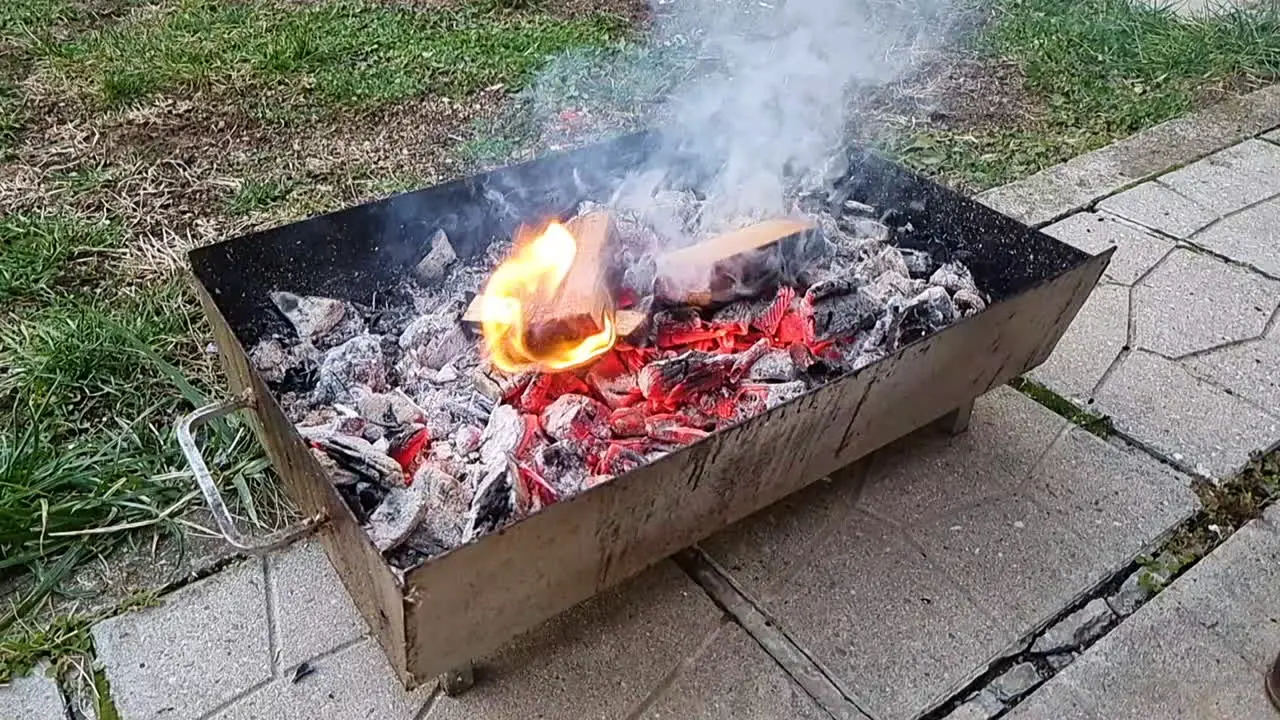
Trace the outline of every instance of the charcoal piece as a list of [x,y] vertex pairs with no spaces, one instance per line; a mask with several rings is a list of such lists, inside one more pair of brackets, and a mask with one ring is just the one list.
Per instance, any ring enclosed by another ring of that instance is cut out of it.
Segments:
[[940,330],[954,322],[958,313],[955,305],[943,287],[933,286],[911,300],[905,309],[902,324],[903,331],[902,342],[909,342]]
[[772,383],[760,385],[764,390],[765,409],[772,409],[804,394],[808,388],[802,380],[782,383]]
[[455,547],[461,544],[466,529],[467,517],[471,506],[472,496],[458,479],[436,465],[428,463],[418,470],[414,477],[413,487],[425,486],[427,498],[427,508],[421,519],[416,532],[427,535],[447,548]]
[[712,314],[710,321],[713,325],[736,325],[745,330],[757,319],[770,309],[771,301],[754,297],[753,299],[735,301],[721,308]]
[[611,408],[621,407],[629,401],[638,390],[636,376],[628,370],[615,353],[605,356],[592,367],[585,377],[586,384]]
[[483,441],[484,430],[474,425],[463,425],[455,431],[453,442],[455,450],[462,456],[469,456],[479,450]]
[[943,265],[937,269],[929,279],[929,284],[942,287],[952,294],[965,290],[978,294],[978,290],[969,269],[960,263],[950,262]]
[[525,423],[516,408],[505,405],[501,405],[495,408],[483,433],[480,449],[481,461],[487,469],[505,468],[524,440],[526,429]]
[[443,335],[452,328],[457,327],[457,322],[444,314],[431,313],[420,315],[412,320],[405,328],[398,338],[398,344],[404,350],[409,351],[424,348],[436,338]]
[[952,298],[962,317],[970,317],[982,311],[986,308],[986,303],[982,296],[975,290],[963,288],[955,292]]
[[571,443],[559,442],[543,446],[535,457],[535,463],[544,480],[554,489],[559,499],[564,500],[577,494],[585,488],[589,475],[586,458],[579,452],[578,447]]
[[499,468],[493,468],[480,481],[468,512],[464,526],[463,543],[470,542],[477,538],[500,529],[514,519],[517,506],[516,488],[508,466],[504,465]]
[[501,400],[502,396],[502,388],[486,371],[485,367],[477,367],[470,372],[469,378],[476,392],[488,401],[495,403]]
[[384,393],[370,392],[357,388],[352,394],[355,400],[355,407],[362,417],[374,423],[387,427],[397,427],[422,420],[426,413],[403,393]]
[[445,232],[441,230],[436,230],[430,240],[430,249],[428,253],[415,267],[415,277],[425,285],[432,285],[443,279],[449,266],[457,260],[457,255]]
[[855,372],[864,368],[884,358],[887,354],[874,350],[860,353],[856,356],[851,364],[850,370]]
[[611,435],[608,424],[610,410],[601,403],[589,397],[573,394],[566,394],[560,396],[545,409],[541,416],[542,427],[549,436],[560,441],[583,443],[593,438],[606,439]]
[[869,240],[878,243],[888,243],[891,238],[891,231],[888,226],[876,220],[864,217],[846,217],[839,219],[839,227],[855,240]]
[[878,278],[887,273],[908,278],[909,272],[906,261],[902,254],[896,247],[884,246],[874,255],[859,265],[857,274],[863,278],[869,280]]
[[831,296],[847,294],[854,291],[859,285],[855,279],[844,277],[839,277],[821,280],[811,285],[805,293],[805,300],[811,306],[827,297]]
[[845,212],[868,217],[876,215],[877,211],[875,207],[871,205],[850,199],[843,202],[843,208]]
[[384,552],[402,543],[426,517],[431,505],[431,490],[430,483],[415,483],[406,487],[390,489],[379,505],[370,515],[368,521],[368,533],[375,546]]
[[381,343],[377,336],[360,335],[326,352],[319,368],[317,384],[314,391],[314,401],[318,404],[339,403],[351,403],[351,390],[357,386],[363,386],[378,393],[387,387],[387,375]]
[[789,350],[773,350],[766,353],[753,364],[747,376],[748,380],[757,381],[785,382],[795,380],[799,375],[800,371]]
[[389,491],[385,488],[375,483],[361,481],[336,485],[336,489],[360,524],[367,524],[369,516],[377,507]]
[[334,485],[354,485],[360,482],[361,475],[339,465],[337,461],[326,452],[311,446],[310,451],[326,475]]
[[274,384],[280,391],[299,390],[311,387],[315,380],[316,364],[313,356],[318,355],[318,350],[306,340],[287,348],[279,339],[271,338],[257,343],[249,353],[250,362],[266,382]]
[[885,310],[885,304],[865,287],[861,287],[852,292],[840,295],[831,295],[813,304],[812,308],[815,340],[823,341],[832,340],[871,330]]
[[867,283],[863,287],[869,295],[881,303],[887,303],[894,299],[901,301],[919,294],[928,285],[923,281],[913,280],[905,275],[890,271],[886,271]]
[[327,453],[340,467],[357,475],[361,478],[378,484],[387,488],[400,488],[405,486],[404,471],[395,460],[362,438],[344,434],[330,432],[303,434],[315,447]]
[[637,375],[637,383],[644,397],[653,400],[675,402],[687,395],[700,393],[719,387],[729,380],[733,364],[733,356],[715,355],[698,351],[688,351],[676,357],[650,362]]
[[906,248],[898,248],[906,263],[909,277],[916,279],[926,279],[934,272],[936,266],[930,252]]
[[[614,443],[607,446],[600,458],[597,469],[612,476],[622,475],[648,463],[647,457],[637,451],[622,445]],[[583,484],[584,488],[590,486],[591,478],[585,478]]]
[[341,300],[312,296],[300,296],[290,292],[280,291],[273,291],[268,294],[272,302],[291,324],[301,339],[314,341],[322,338],[335,329],[346,317],[347,307]]

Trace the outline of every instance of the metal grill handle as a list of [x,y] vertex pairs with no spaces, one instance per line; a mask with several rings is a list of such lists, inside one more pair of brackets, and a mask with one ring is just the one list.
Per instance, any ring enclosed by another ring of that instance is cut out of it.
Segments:
[[250,409],[254,406],[252,394],[246,393],[240,397],[204,406],[185,416],[179,423],[177,429],[177,438],[179,445],[189,464],[193,475],[219,529],[227,543],[238,550],[252,554],[263,554],[287,545],[310,533],[324,521],[322,516],[307,518],[299,523],[262,538],[254,538],[241,533],[219,491],[194,437],[194,431],[207,422],[243,409]]

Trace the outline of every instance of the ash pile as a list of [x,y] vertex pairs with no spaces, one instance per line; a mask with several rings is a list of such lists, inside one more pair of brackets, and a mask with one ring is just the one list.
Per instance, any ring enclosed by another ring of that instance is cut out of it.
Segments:
[[[985,308],[987,299],[964,264],[913,247],[913,227],[874,207],[815,196],[797,198],[793,219],[707,223],[705,201],[692,191],[663,189],[606,204],[582,202],[577,215],[609,218],[602,273],[615,311],[616,336],[610,347],[583,366],[561,372],[502,371],[492,363],[474,318],[476,294],[511,251],[511,242],[496,242],[480,257],[460,259],[443,232],[431,238],[424,258],[393,298],[377,307],[275,291],[271,297],[296,334],[262,340],[249,354],[320,463],[391,565],[404,570],[792,399]],[[700,238],[673,251],[679,236]]]

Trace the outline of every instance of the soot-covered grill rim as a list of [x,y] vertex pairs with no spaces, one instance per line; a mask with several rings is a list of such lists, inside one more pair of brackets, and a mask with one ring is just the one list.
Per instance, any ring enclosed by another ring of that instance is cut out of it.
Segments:
[[[190,254],[193,271],[244,349],[270,334],[292,334],[269,301],[268,291],[279,290],[324,296],[368,304],[380,290],[394,286],[426,253],[430,236],[437,229],[445,229],[462,257],[477,255],[492,241],[509,235],[519,222],[530,217],[567,216],[584,199],[604,200],[628,172],[650,163],[658,146],[654,134],[634,135],[427,188],[194,250]],[[839,187],[838,196],[897,211],[900,223],[914,225],[903,246],[929,250],[963,261],[992,301],[986,311],[1087,261],[1086,254],[868,152],[855,149],[850,171]],[[745,423],[762,422],[772,414],[793,412],[794,405],[861,372],[876,372],[931,336],[905,344],[881,360],[859,370],[832,376],[803,394],[761,414],[671,452],[668,456],[616,477],[614,483],[663,463],[679,464],[686,453],[701,452],[700,445]],[[572,504],[612,483],[588,490],[542,512]],[[954,331],[982,316],[962,319],[934,335]],[[430,559],[429,565],[476,542],[472,541]]]
[[[209,293],[240,343],[247,349],[267,335],[290,335],[292,330],[271,304],[267,291],[276,290],[369,303],[393,285],[426,254],[433,231],[443,228],[461,258],[471,258],[530,218],[568,217],[583,199],[604,200],[629,172],[670,159],[657,132],[643,132],[547,156],[205,246],[188,252],[193,274]],[[894,221],[914,226],[903,247],[938,250],[964,262],[994,304],[1081,264],[1088,255],[858,146],[854,147],[845,179],[837,184],[841,196],[895,211]]]

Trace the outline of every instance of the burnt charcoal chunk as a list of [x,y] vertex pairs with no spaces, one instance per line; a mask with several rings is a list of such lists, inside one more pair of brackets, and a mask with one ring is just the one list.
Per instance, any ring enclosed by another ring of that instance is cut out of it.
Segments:
[[343,302],[335,299],[310,296],[300,296],[289,292],[275,291],[268,294],[279,311],[287,318],[301,339],[310,340],[321,338],[336,328],[346,316],[347,309]]
[[443,230],[436,230],[430,240],[430,249],[426,256],[415,266],[415,274],[419,281],[426,285],[432,285],[443,279],[449,266],[457,260],[457,255],[447,236]]
[[952,262],[943,265],[935,271],[929,279],[929,284],[942,287],[952,294],[965,290],[971,291],[977,295],[977,288],[973,278],[968,268],[960,263]]
[[324,404],[338,402],[347,403],[351,402],[351,390],[357,386],[362,386],[374,391],[383,391],[387,384],[387,374],[381,340],[375,335],[360,335],[326,352],[321,364],[314,399],[317,404]]
[[603,404],[589,397],[575,394],[566,394],[560,396],[543,411],[541,418],[542,425],[548,435],[560,441],[584,442],[592,438],[605,438],[609,436],[608,420],[610,412]]
[[912,300],[905,312],[902,323],[902,335],[901,342],[910,342],[921,337],[934,333],[953,323],[958,315],[956,306],[943,288],[935,286],[929,288]]
[[819,340],[828,340],[851,336],[857,333],[871,330],[884,311],[884,304],[878,301],[864,288],[859,288],[855,291],[847,294],[829,296],[813,304],[813,313],[815,337]]
[[335,462],[338,467],[365,480],[373,482],[388,488],[399,488],[405,485],[404,471],[395,460],[363,438],[336,432],[318,431],[314,433],[304,433],[304,437]]
[[931,255],[925,251],[904,248],[900,248],[899,251],[904,259],[911,278],[926,279],[934,272],[936,266]]
[[794,358],[789,350],[772,350],[764,355],[753,364],[748,374],[748,379],[758,381],[785,382],[795,380],[799,375],[800,371]]
[[812,305],[823,299],[831,296],[848,294],[854,291],[857,286],[856,281],[843,277],[825,279],[814,283],[806,292],[805,298],[808,303]]
[[514,516],[516,509],[515,488],[508,470],[504,468],[492,470],[481,482],[469,510],[463,542],[467,542],[504,527]]

